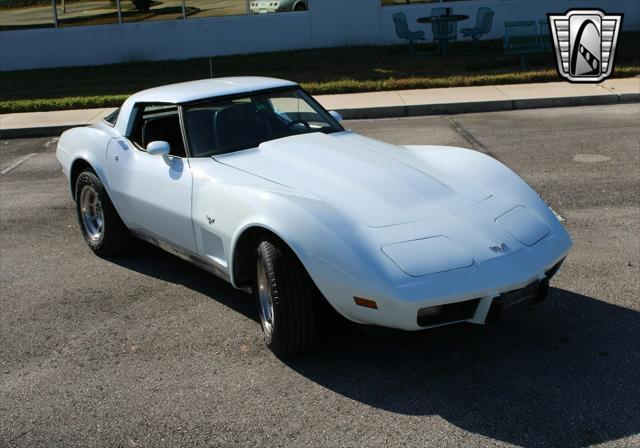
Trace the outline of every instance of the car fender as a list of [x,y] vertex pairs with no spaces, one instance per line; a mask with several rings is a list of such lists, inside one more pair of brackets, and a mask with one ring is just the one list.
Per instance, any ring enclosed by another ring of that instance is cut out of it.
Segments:
[[[361,224],[344,215],[325,202],[311,195],[293,190],[223,165],[218,165],[217,178],[205,173],[199,165],[208,166],[207,172],[211,172],[209,161],[194,160],[194,176],[193,221],[198,246],[204,251],[201,255],[215,262],[223,257],[221,268],[228,270],[232,285],[240,287],[233,274],[235,248],[244,233],[251,228],[262,228],[271,232],[287,244],[300,260],[316,285],[327,299],[340,313],[353,320],[357,319],[350,310],[354,294],[372,299],[386,286],[384,280],[390,276],[384,270],[393,270],[394,266],[384,261],[381,251],[368,240],[368,234]],[[205,253],[209,250],[215,251],[219,247],[223,248],[218,255]]]
[[107,173],[106,162],[107,147],[112,137],[108,131],[99,127],[78,127],[65,131],[60,138],[57,145],[56,156],[68,181],[69,191],[73,196],[75,187],[72,183],[71,170],[73,166],[78,160],[82,160],[89,164],[96,173],[103,183],[108,192],[110,191]]
[[385,262],[375,244],[367,241],[367,234],[360,224],[352,221],[322,201],[312,197],[282,192],[268,193],[270,197],[268,210],[259,208],[244,220],[233,237],[231,254],[235,253],[235,248],[241,235],[248,229],[254,227],[262,227],[275,234],[288,245],[302,263],[316,285],[331,305],[345,317],[358,321],[357,313],[354,313],[354,296],[375,299],[386,285],[384,279],[391,277],[387,271],[394,267]]

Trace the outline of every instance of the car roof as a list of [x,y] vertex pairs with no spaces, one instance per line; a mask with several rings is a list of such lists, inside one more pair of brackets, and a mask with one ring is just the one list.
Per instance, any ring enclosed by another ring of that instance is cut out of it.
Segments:
[[134,103],[144,103],[155,102],[181,104],[214,97],[254,92],[273,88],[297,86],[299,84],[289,81],[280,79],[264,77],[223,77],[221,78],[205,79],[156,87],[136,93],[129,98]]

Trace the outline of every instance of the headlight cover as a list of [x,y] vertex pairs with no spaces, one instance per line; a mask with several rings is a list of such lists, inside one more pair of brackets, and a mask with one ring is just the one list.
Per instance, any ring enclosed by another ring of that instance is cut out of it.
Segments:
[[474,262],[473,258],[447,236],[435,236],[428,238],[386,245],[382,247],[383,253],[395,263],[402,271],[411,276],[416,277],[468,267],[472,266]]
[[544,221],[534,213],[524,206],[519,205],[500,216],[494,220],[515,238],[523,244],[530,247],[534,245],[548,235],[551,231],[550,225]]

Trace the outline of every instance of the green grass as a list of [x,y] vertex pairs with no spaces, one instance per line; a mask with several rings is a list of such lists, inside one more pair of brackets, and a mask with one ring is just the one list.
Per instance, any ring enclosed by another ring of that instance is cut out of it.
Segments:
[[[489,41],[484,43],[478,56],[424,57],[409,54],[405,46],[378,47],[350,47],[282,52],[212,58],[214,76],[258,75],[279,77],[300,82],[311,94],[325,94],[406,89],[558,81],[553,54],[534,55],[529,60],[529,70],[520,71],[518,58],[504,56],[500,41]],[[139,62],[97,66],[5,72],[0,72],[0,112],[5,113],[117,106],[133,92],[160,85],[209,77],[209,58],[199,58],[179,61]],[[623,33],[619,46],[614,77],[628,77],[640,74],[640,33]],[[462,48],[463,44],[458,42],[457,47]]]

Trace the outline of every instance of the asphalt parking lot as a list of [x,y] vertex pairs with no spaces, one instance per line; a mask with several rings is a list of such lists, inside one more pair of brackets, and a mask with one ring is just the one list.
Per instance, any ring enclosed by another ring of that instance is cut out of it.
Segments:
[[522,175],[564,218],[576,245],[554,282],[551,297],[529,313],[487,326],[458,325],[420,333],[372,332],[346,325],[324,340],[309,356],[281,361],[262,345],[256,307],[248,296],[188,264],[142,243],[127,257],[105,260],[94,257],[80,236],[71,200],[54,156],[55,143],[50,139],[0,141],[0,285],[0,446],[385,446],[581,446],[595,444],[624,447],[640,445],[640,104],[346,122],[347,126],[368,136],[403,144],[444,144],[474,148],[490,153]]

